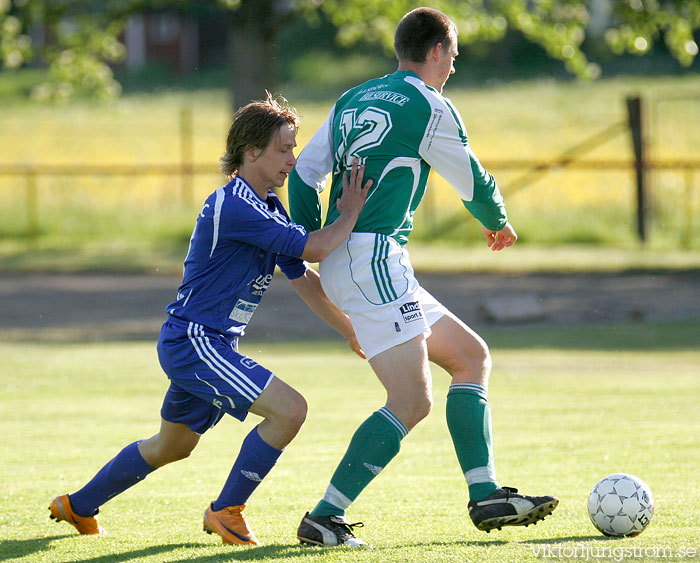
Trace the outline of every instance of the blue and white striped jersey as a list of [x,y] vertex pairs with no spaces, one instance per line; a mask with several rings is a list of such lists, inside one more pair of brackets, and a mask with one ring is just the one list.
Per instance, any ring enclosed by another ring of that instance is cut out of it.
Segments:
[[275,266],[279,265],[284,274],[290,279],[298,278],[306,272],[307,264],[300,258],[309,237],[304,228],[291,222],[280,200],[271,190],[263,201],[242,178],[234,178],[231,182],[219,188],[208,197],[197,219],[184,265],[183,281],[178,290],[177,299],[167,307],[167,312],[177,318],[198,323],[218,332],[238,336],[243,335],[245,328],[273,277]]

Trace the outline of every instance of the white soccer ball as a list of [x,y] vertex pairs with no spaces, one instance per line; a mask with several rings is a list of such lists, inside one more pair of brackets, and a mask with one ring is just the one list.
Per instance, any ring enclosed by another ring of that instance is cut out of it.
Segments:
[[623,473],[615,473],[602,478],[593,488],[588,498],[588,510],[590,518],[595,527],[606,536],[616,537],[635,536],[641,533],[650,523],[654,513],[654,500],[650,488],[640,479],[634,475]]

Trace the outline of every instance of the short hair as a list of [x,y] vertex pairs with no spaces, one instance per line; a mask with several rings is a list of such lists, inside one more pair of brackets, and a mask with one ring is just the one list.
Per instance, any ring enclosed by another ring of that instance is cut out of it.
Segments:
[[295,109],[289,105],[286,99],[280,96],[274,97],[266,91],[267,96],[266,100],[252,102],[240,108],[235,114],[227,135],[226,152],[220,159],[220,170],[227,176],[231,176],[236,173],[242,164],[245,151],[251,148],[264,149],[269,145],[277,131],[285,124],[289,124],[296,132],[299,125],[299,117]]
[[409,61],[417,63],[422,63],[426,61],[429,52],[436,44],[451,45],[452,41],[451,32],[457,35],[457,26],[446,14],[432,8],[422,7],[408,12],[401,20],[397,26],[395,33],[394,44],[396,55],[399,61]]

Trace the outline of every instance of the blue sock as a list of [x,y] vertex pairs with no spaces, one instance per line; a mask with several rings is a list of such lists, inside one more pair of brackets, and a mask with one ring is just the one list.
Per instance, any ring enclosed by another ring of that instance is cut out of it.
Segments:
[[93,477],[93,479],[77,492],[69,495],[71,505],[74,512],[79,516],[88,517],[96,514],[100,506],[144,478],[155,469],[146,462],[138,450],[138,441],[125,447]]
[[213,510],[217,511],[229,506],[239,506],[245,504],[256,488],[273,467],[282,452],[266,443],[260,436],[256,426],[243,441],[240,452],[225,484],[219,496],[213,504]]

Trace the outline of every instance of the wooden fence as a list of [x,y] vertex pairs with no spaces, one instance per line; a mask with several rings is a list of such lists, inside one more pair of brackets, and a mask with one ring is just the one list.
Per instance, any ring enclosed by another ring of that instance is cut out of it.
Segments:
[[[647,242],[651,229],[653,198],[649,177],[652,172],[659,170],[675,170],[685,172],[685,182],[692,186],[695,170],[700,169],[700,159],[657,160],[650,158],[647,146],[649,135],[643,98],[630,96],[627,100],[628,119],[614,124],[549,159],[488,159],[483,162],[488,169],[523,171],[520,175],[503,186],[508,195],[525,189],[543,176],[554,170],[568,169],[575,170],[606,170],[629,171],[634,174],[636,185],[636,217],[637,235],[640,241]],[[219,171],[215,165],[193,162],[193,138],[192,113],[190,108],[182,108],[179,121],[180,155],[179,164],[110,164],[106,165],[79,163],[60,165],[28,164],[0,164],[0,176],[11,176],[23,178],[26,215],[26,235],[30,239],[39,233],[39,201],[37,182],[39,177],[100,177],[111,176],[132,177],[163,176],[180,178],[182,202],[193,203],[194,177],[199,174],[215,174]],[[582,159],[585,155],[609,140],[620,135],[630,135],[633,159]]]

